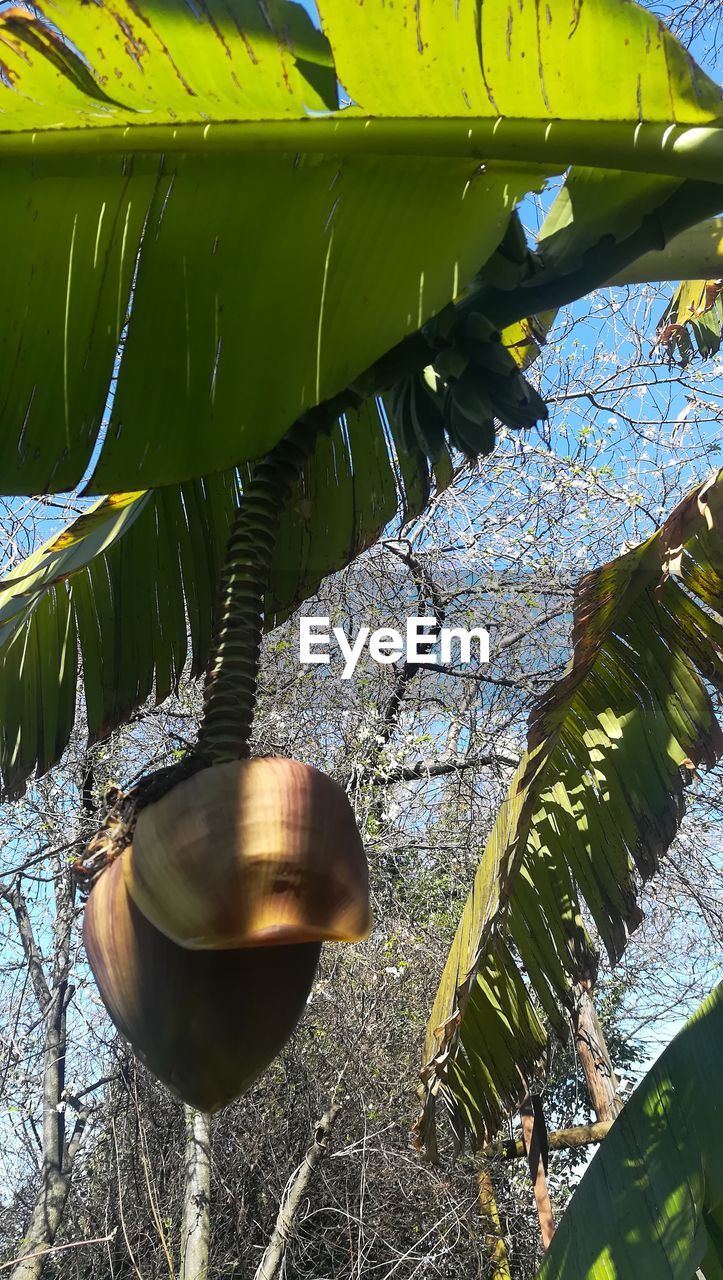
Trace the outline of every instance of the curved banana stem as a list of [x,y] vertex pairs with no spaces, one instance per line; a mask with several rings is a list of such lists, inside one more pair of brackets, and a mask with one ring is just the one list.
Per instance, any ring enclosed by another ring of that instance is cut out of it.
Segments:
[[275,545],[286,505],[304,462],[314,449],[319,430],[324,424],[320,417],[310,415],[296,423],[270,454],[258,463],[242,499],[230,533],[222,575],[210,658],[206,673],[203,715],[196,749],[205,766],[247,756],[255,703],[264,611],[264,597],[268,586]]

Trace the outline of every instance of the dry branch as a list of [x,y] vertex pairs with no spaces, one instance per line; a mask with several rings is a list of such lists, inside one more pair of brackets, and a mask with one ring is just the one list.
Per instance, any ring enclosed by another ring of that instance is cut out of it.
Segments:
[[279,1273],[293,1228],[296,1214],[317,1167],[326,1154],[330,1134],[342,1107],[335,1103],[325,1112],[318,1124],[312,1144],[307,1151],[303,1161],[290,1180],[283,1194],[273,1233],[253,1280],[274,1280]]
[[[548,1133],[549,1150],[560,1150],[575,1149],[588,1145],[602,1142],[612,1126],[612,1121],[602,1121],[590,1125],[565,1128]],[[507,1160],[526,1157],[527,1153],[523,1140],[513,1138],[491,1143],[484,1147],[482,1153],[486,1158]]]

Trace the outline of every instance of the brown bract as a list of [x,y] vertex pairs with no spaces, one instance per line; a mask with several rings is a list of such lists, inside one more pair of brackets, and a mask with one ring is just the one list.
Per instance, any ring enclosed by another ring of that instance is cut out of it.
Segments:
[[174,944],[148,922],[130,898],[123,877],[130,850],[109,867],[95,887],[86,906],[83,932],[86,950],[100,993],[113,1022],[148,1068],[185,1101],[202,1111],[214,1112],[242,1094],[284,1046],[304,1008],[312,984],[320,952],[320,943],[223,951],[190,951]]
[[370,921],[366,856],[349,801],[341,787],[320,771],[290,759],[258,758],[213,766],[184,781],[139,814],[130,858],[125,860],[127,887],[135,903],[153,924],[180,945],[197,950],[286,945],[319,940],[356,941],[369,934]]

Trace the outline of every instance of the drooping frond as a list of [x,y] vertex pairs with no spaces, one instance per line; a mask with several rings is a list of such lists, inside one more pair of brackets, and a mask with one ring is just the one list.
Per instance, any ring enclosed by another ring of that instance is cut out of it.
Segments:
[[584,901],[613,963],[622,955],[629,934],[639,921],[638,884],[654,875],[683,818],[685,787],[699,767],[711,767],[723,754],[723,738],[708,687],[723,688],[723,472],[689,494],[652,538],[581,580],[575,599],[572,663],[566,675],[539,701],[531,717],[528,747],[488,840],[442,976],[427,1031],[423,1075],[427,1099],[418,1126],[419,1141],[433,1147],[435,1107],[440,1099],[449,1111],[458,1142],[467,1134],[479,1145],[497,1128],[504,1111],[528,1093],[545,1041],[541,1015],[563,1030],[575,983],[589,984],[595,976],[594,956],[580,917]]
[[[57,762],[67,744],[76,716],[76,685],[80,677],[90,741],[101,739],[152,695],[160,703],[176,686],[189,656],[191,676],[203,673],[208,657],[217,585],[231,521],[242,496],[243,474],[231,471],[181,485],[105,498],[16,568],[0,586],[0,777],[6,791],[17,794],[35,767],[40,774]],[[284,518],[277,542],[266,604],[266,626],[276,625],[316,589],[324,576],[343,566],[373,542],[392,519],[409,520],[426,505],[434,478],[422,452],[384,434],[380,408],[371,400],[317,442]],[[452,473],[449,455],[441,450],[436,464],[436,484],[443,487]]]

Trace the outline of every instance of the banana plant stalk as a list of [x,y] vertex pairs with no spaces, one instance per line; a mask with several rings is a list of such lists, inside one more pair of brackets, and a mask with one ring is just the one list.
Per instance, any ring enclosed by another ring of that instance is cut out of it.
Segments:
[[295,482],[317,439],[317,428],[307,420],[297,422],[268,456],[258,463],[231,529],[223,568],[212,648],[205,681],[203,714],[196,751],[204,766],[247,757],[255,704],[263,620],[263,604],[271,570],[273,554],[282,518]]

